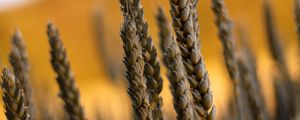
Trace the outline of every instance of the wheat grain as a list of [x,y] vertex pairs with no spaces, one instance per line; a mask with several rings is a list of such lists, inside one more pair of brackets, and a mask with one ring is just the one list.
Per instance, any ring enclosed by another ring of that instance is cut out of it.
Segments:
[[[206,119],[210,116],[212,107],[213,105],[212,94],[209,81],[208,73],[206,69],[203,57],[200,51],[200,47],[198,35],[198,29],[194,28],[194,26],[197,26],[197,19],[198,19],[196,10],[196,6],[197,1],[187,0],[170,0],[171,8],[171,14],[173,22],[173,28],[176,34],[176,38],[180,49],[183,62],[187,72],[187,78],[190,83],[190,85],[194,101],[194,106],[193,104],[195,116],[197,112],[198,117]],[[206,114],[202,114],[202,110],[204,110]]]
[[[161,48],[163,52],[163,60],[165,64],[168,69],[168,77],[171,84],[170,89],[171,87],[171,94],[172,92],[174,102],[173,105],[176,111],[177,115],[177,119],[184,120],[189,120],[194,119],[193,116],[193,109],[192,102],[191,93],[189,90],[190,85],[186,77],[186,71],[183,64],[181,60],[182,60],[180,51],[176,41],[175,40],[172,36],[172,35],[169,24],[168,25],[167,19],[161,7],[158,10],[158,14],[156,18],[159,29],[159,35]],[[204,114],[204,109],[203,112]]]
[[85,120],[84,111],[81,104],[80,103],[80,96],[79,91],[76,85],[75,84],[75,80],[72,72],[71,71],[70,65],[69,61],[67,57],[66,51],[60,38],[59,33],[55,26],[51,23],[49,23],[47,32],[51,49],[51,60],[52,66],[57,75],[56,79],[60,89],[60,96],[63,100],[65,104],[65,110],[67,111],[70,120]]
[[242,98],[241,94],[242,90],[239,78],[239,74],[235,51],[236,51],[235,45],[234,41],[232,37],[232,23],[230,19],[228,18],[226,9],[224,4],[224,0],[212,0],[212,9],[214,13],[215,17],[215,23],[218,29],[218,34],[219,38],[222,43],[223,47],[223,51],[225,63],[230,77],[233,83],[235,95],[235,100],[237,104],[237,115],[238,119],[242,119],[244,115],[242,114],[244,113],[243,109]]
[[12,50],[9,57],[10,64],[12,65],[15,75],[20,81],[20,85],[22,90],[23,88],[25,95],[25,101],[29,108],[29,113],[31,117],[30,118],[31,120],[35,120],[35,107],[33,98],[32,91],[30,83],[29,74],[29,65],[28,61],[26,48],[24,43],[21,37],[21,33],[17,30],[13,36],[12,39]]
[[144,75],[147,81],[147,90],[150,95],[149,101],[150,101],[151,106],[153,109],[153,118],[156,119],[163,119],[162,114],[161,105],[162,107],[162,98],[160,95],[163,85],[163,81],[160,74],[160,65],[158,60],[156,48],[154,46],[152,39],[149,35],[148,29],[148,25],[144,17],[144,11],[142,6],[140,2],[140,0],[120,0],[121,6],[122,11],[124,16],[127,16],[131,18],[135,21],[136,25],[137,32],[142,46],[142,50],[143,58],[145,62]]
[[9,120],[28,120],[30,119],[30,115],[28,113],[28,108],[26,104],[24,92],[21,88],[20,82],[11,71],[11,70],[5,67],[4,67],[2,71],[2,77],[1,75],[2,80],[1,84],[3,92],[3,99],[5,111],[6,118]]
[[152,118],[151,112],[150,112],[149,95],[147,94],[146,87],[146,82],[145,78],[143,74],[144,70],[144,63],[142,55],[142,50],[141,45],[139,41],[139,37],[137,33],[135,22],[130,18],[125,16],[123,25],[121,31],[121,37],[123,41],[123,47],[125,55],[124,59],[124,63],[126,67],[126,78],[129,84],[128,89],[128,94],[130,95],[132,102],[132,106],[134,110],[135,114],[135,120],[147,120]]
[[[283,91],[287,98],[285,99],[288,100],[283,102],[285,103],[278,103],[278,111],[287,111],[288,114],[283,117],[283,116],[280,117],[286,119],[287,117],[291,119],[295,117],[296,112],[295,103],[295,95],[293,85],[291,78],[291,77],[288,72],[288,68],[286,63],[283,49],[277,34],[276,26],[274,24],[271,7],[270,8],[269,2],[265,0],[264,3],[264,13],[266,29],[268,44],[269,49],[275,62],[276,66],[278,70],[278,73],[280,77],[278,80],[284,80],[276,83],[282,83],[277,85],[283,85],[285,87],[279,87],[277,86],[277,88],[284,88]],[[288,107],[282,106],[280,105],[285,105]],[[277,115],[283,115],[279,113],[278,113]],[[280,100],[277,101],[280,102]]]

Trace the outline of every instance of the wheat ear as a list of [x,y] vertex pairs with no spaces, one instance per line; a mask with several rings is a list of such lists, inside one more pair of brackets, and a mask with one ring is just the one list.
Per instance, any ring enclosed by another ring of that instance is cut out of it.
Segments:
[[162,98],[160,95],[163,85],[163,81],[160,74],[160,67],[159,60],[158,60],[156,48],[154,46],[152,39],[149,35],[148,29],[148,25],[144,17],[144,11],[142,6],[140,0],[120,0],[121,6],[122,11],[124,16],[127,16],[131,18],[136,23],[136,27],[139,38],[140,43],[141,41],[143,58],[145,63],[144,71],[144,75],[147,81],[147,90],[149,94],[149,101],[152,108],[153,116],[154,119],[163,119],[162,114],[161,105],[162,107]]
[[75,86],[75,81],[73,73],[71,71],[70,65],[69,61],[67,57],[66,51],[60,38],[59,32],[58,31],[56,27],[51,23],[49,23],[47,33],[48,33],[49,41],[51,49],[51,60],[52,66],[57,75],[56,79],[60,89],[60,96],[63,100],[65,104],[65,110],[67,111],[70,120],[85,120],[84,111],[80,102],[80,96],[79,91],[76,85]]
[[15,76],[9,68],[4,67],[2,71],[2,77],[1,75],[2,80],[1,84],[3,93],[3,98],[5,113],[7,119],[10,120],[29,120],[30,118],[28,107],[25,100],[26,100],[24,92],[21,88],[20,82]]
[[170,0],[171,8],[171,14],[173,22],[173,28],[176,34],[176,38],[181,52],[183,63],[187,72],[187,78],[190,83],[192,94],[194,101],[194,106],[193,104],[195,114],[198,115],[199,118],[206,119],[211,116],[211,108],[216,109],[213,107],[213,98],[210,86],[208,73],[206,69],[203,57],[200,51],[200,47],[198,35],[195,31],[198,31],[198,29],[195,30],[194,26],[197,26],[197,21],[194,20],[199,19],[195,13],[196,10],[194,0]]
[[218,29],[218,34],[219,38],[222,43],[223,47],[223,51],[225,63],[230,77],[233,83],[235,95],[235,100],[237,103],[237,115],[238,119],[242,119],[244,115],[243,114],[243,109],[242,98],[241,94],[242,90],[239,78],[239,74],[235,50],[236,52],[236,47],[234,42],[235,42],[232,37],[232,23],[230,19],[229,19],[227,15],[227,11],[224,4],[224,0],[212,0],[212,9],[215,16],[215,23]]
[[267,108],[265,102],[264,98],[262,94],[261,86],[257,75],[257,65],[255,56],[249,45],[248,41],[249,41],[244,31],[240,29],[240,36],[241,50],[241,54],[239,58],[238,59],[238,64],[241,77],[241,81],[243,81],[244,89],[246,89],[247,94],[248,98],[247,99],[250,103],[249,102],[249,107],[252,111],[254,115],[252,115],[255,119],[260,120],[267,120],[269,119],[269,115],[266,108]]
[[19,79],[20,83],[21,89],[23,89],[25,94],[25,101],[29,108],[29,113],[31,117],[30,118],[31,120],[35,120],[35,107],[33,98],[32,91],[30,83],[29,74],[29,65],[28,61],[26,48],[24,43],[21,37],[21,33],[18,31],[16,31],[12,38],[12,50],[9,57],[10,64],[12,65],[14,72],[15,76]]
[[186,77],[186,71],[182,62],[181,54],[178,45],[176,41],[173,37],[170,28],[170,26],[164,13],[161,7],[158,10],[157,21],[157,23],[159,30],[160,45],[163,52],[163,60],[168,70],[168,77],[171,84],[170,86],[173,97],[174,102],[173,104],[177,114],[177,119],[187,120],[191,119],[195,119],[193,115],[192,97],[189,89],[190,85]]
[[[279,116],[278,118],[282,117],[280,118],[286,119],[287,117],[291,119],[295,117],[296,112],[295,103],[295,95],[293,85],[291,78],[291,77],[288,72],[288,68],[286,63],[283,49],[279,39],[277,35],[277,31],[273,20],[272,11],[268,1],[266,0],[264,2],[264,12],[266,29],[268,44],[274,61],[275,61],[277,69],[278,69],[278,73],[282,79],[276,79],[279,80],[283,80],[279,82],[275,82],[274,86],[275,85],[284,85],[281,87],[278,86],[274,88],[285,88],[281,90],[283,90],[286,97],[284,103],[278,103],[282,100],[278,100],[277,108],[278,112],[283,111],[288,111],[286,116]],[[277,115],[283,115],[279,113],[278,113]],[[285,105],[286,106],[281,106],[281,105]],[[275,94],[279,94],[281,93],[277,93]],[[278,92],[278,89],[277,91],[274,92]],[[281,83],[279,84],[276,83]]]
[[128,82],[128,94],[130,95],[132,102],[132,106],[134,110],[135,114],[135,120],[147,120],[152,118],[152,114],[151,116],[149,101],[148,102],[149,97],[147,93],[146,86],[146,82],[145,78],[143,74],[144,70],[144,63],[142,55],[142,50],[141,45],[139,41],[139,37],[137,34],[136,26],[134,21],[130,18],[125,16],[123,25],[121,31],[121,37],[123,41],[123,47],[125,55],[124,59],[124,63],[126,67],[126,78]]

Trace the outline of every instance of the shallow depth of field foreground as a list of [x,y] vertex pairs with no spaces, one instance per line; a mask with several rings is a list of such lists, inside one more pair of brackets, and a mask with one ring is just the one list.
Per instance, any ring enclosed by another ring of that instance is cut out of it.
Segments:
[[300,0],[145,0],[0,0],[0,95],[0,120],[133,120],[261,120],[300,120],[300,18]]

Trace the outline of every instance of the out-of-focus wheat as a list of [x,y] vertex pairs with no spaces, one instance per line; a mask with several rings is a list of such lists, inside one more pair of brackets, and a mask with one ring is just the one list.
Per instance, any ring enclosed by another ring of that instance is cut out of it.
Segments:
[[[278,85],[274,87],[276,88],[280,88],[280,90],[276,90],[277,98],[277,107],[277,111],[278,113],[276,114],[278,119],[294,119],[296,112],[295,95],[292,81],[290,76],[288,70],[287,64],[285,60],[284,51],[277,35],[277,31],[273,21],[272,11],[268,1],[266,0],[264,2],[264,7],[265,27],[267,35],[268,45],[269,48],[274,61],[275,61],[275,69],[279,70],[275,73],[279,75],[278,76],[277,80],[281,80],[279,81],[275,81],[275,85]],[[284,96],[284,99],[280,98],[281,97],[279,96]],[[285,112],[288,113],[284,115]],[[283,95],[278,95],[281,94]],[[279,103],[282,102],[284,103]]]
[[21,88],[20,82],[15,76],[10,69],[9,69],[5,67],[2,70],[2,77],[1,75],[2,80],[1,84],[3,93],[3,98],[5,113],[7,119],[10,120],[29,120],[30,118],[28,106],[27,107],[25,99],[26,100],[24,92]]
[[98,50],[100,58],[102,61],[106,71],[105,71],[108,76],[109,77],[113,80],[115,80],[112,82],[115,82],[121,78],[121,71],[123,71],[124,70],[120,63],[113,59],[111,55],[109,55],[109,48],[106,41],[107,41],[106,35],[108,32],[106,31],[108,31],[105,24],[104,19],[103,13],[98,10],[93,13],[93,26],[95,33],[94,33],[98,44],[97,45]]
[[80,96],[79,91],[76,85],[75,84],[75,80],[72,72],[71,71],[69,60],[68,60],[65,48],[64,47],[58,32],[57,28],[51,23],[49,23],[47,32],[51,49],[51,60],[52,66],[57,75],[56,79],[60,89],[60,96],[63,100],[65,104],[65,110],[67,111],[70,120],[85,120],[85,116],[84,111],[80,102]]
[[242,101],[241,90],[241,83],[239,79],[239,75],[238,66],[236,58],[236,47],[235,42],[232,37],[232,23],[228,16],[227,17],[227,12],[224,4],[224,0],[212,0],[212,9],[214,13],[215,17],[215,23],[218,29],[218,34],[219,38],[222,43],[223,47],[223,51],[225,63],[230,77],[233,83],[234,88],[235,98],[237,106],[237,113],[238,119],[242,119],[244,115],[242,114],[244,113]]
[[241,28],[240,30],[240,39],[241,47],[240,54],[238,58],[238,63],[240,75],[240,78],[242,82],[243,87],[247,95],[248,107],[251,111],[252,112],[249,112],[254,119],[259,120],[268,120],[269,118],[263,95],[262,96],[261,86],[258,79],[256,67],[256,59],[249,45],[248,40],[248,39],[245,32]]

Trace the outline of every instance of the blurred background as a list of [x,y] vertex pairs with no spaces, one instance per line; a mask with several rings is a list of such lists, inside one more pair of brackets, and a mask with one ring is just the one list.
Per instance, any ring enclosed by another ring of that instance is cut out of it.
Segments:
[[[93,120],[99,117],[109,120],[129,120],[132,116],[130,99],[127,94],[126,89],[126,82],[124,78],[124,66],[122,62],[123,55],[122,48],[122,42],[119,36],[120,28],[123,20],[118,0],[0,0],[0,59],[1,65],[9,66],[8,55],[11,47],[10,46],[11,37],[16,29],[20,30],[27,46],[28,54],[31,66],[31,77],[35,99],[38,105],[38,115],[41,116],[46,113],[57,116],[63,116],[63,104],[58,95],[59,90],[55,79],[55,75],[51,67],[50,60],[48,39],[46,33],[46,25],[50,20],[58,27],[67,52],[76,81],[81,93],[81,101],[84,107],[88,119]],[[272,116],[275,110],[274,93],[272,79],[273,73],[271,56],[268,50],[266,36],[264,27],[263,6],[263,0],[226,0],[226,4],[231,18],[234,22],[234,38],[239,39],[239,28],[243,28],[249,38],[249,43],[256,55],[258,66],[258,73],[267,105]],[[199,0],[199,5],[198,10],[199,14],[200,34],[202,46],[202,51],[210,77],[214,98],[214,103],[217,108],[217,119],[220,119],[229,112],[230,106],[228,106],[230,100],[233,99],[232,86],[224,64],[221,44],[217,37],[217,32],[214,21],[210,0]],[[270,0],[273,10],[276,25],[279,31],[278,34],[285,49],[285,56],[288,62],[290,73],[294,81],[299,80],[299,58],[296,34],[296,30],[293,13],[293,0]],[[170,9],[168,0],[142,0],[151,35],[158,49],[158,33],[155,18],[158,6],[162,6],[170,19],[169,9]],[[165,76],[166,70],[161,62],[162,69],[161,72],[164,78],[163,103],[163,110],[167,119],[175,119],[175,114],[172,104],[172,98],[169,89],[168,81]],[[0,102],[0,119],[5,120],[2,101]],[[160,58],[162,51],[158,50]]]

